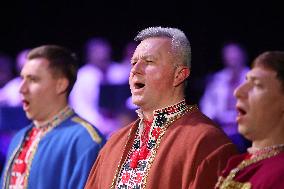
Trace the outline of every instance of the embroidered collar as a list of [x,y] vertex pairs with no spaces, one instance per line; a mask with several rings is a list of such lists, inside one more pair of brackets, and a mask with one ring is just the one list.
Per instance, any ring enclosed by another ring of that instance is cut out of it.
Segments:
[[[146,179],[147,175],[147,169],[150,165],[152,160],[155,156],[154,150],[156,151],[160,142],[162,135],[166,132],[169,120],[183,115],[188,111],[188,107],[183,99],[182,101],[175,104],[162,109],[154,110],[154,119],[149,121],[140,117],[140,120],[132,148],[128,153],[126,160],[123,165],[121,170],[117,184],[117,188],[127,185],[132,187],[129,188],[135,188],[133,184],[135,183],[136,187],[139,186],[143,186],[143,179]],[[141,110],[138,115],[143,116]],[[137,175],[139,175],[137,179]]]
[[284,150],[284,144],[279,144],[275,145],[262,148],[252,147],[251,147],[247,149],[248,153],[251,157],[249,158],[252,158],[265,154],[269,153],[273,151],[276,152],[280,151],[280,152]]
[[[164,108],[153,111],[154,118],[150,121],[151,123],[149,130],[150,130],[149,142],[153,144],[152,145],[148,144],[148,147],[151,149],[155,143],[159,135],[160,131],[160,129],[164,126],[166,122],[175,117],[184,113],[188,108],[187,104],[186,103],[184,98],[183,100],[173,105],[168,106]],[[150,122],[144,119],[143,113],[141,109],[140,109],[136,111],[140,119],[138,130],[137,132],[138,138],[142,137],[142,135],[144,132],[145,128],[145,124],[142,123],[146,122]],[[139,148],[139,145],[136,147]]]
[[[184,113],[188,108],[188,107],[184,99],[183,100],[173,105],[160,109],[154,111],[153,114],[154,116],[153,120],[149,121],[144,119],[143,117],[143,113],[140,108],[137,112],[139,117],[140,117],[140,121],[138,129],[136,135],[137,133],[137,137],[134,143],[134,147],[136,150],[140,148],[143,143],[147,142],[148,144],[146,145],[149,151],[150,150],[155,146],[155,145],[161,131],[161,130],[165,125],[169,119],[174,118],[174,117]],[[142,136],[145,135],[146,133],[146,136]]]
[[[185,110],[187,107],[187,105],[184,98],[183,100],[175,104],[168,106],[164,108],[158,109],[153,111],[154,119],[155,121],[155,118],[160,116],[161,118],[161,115],[164,115],[168,117],[174,117],[175,113],[178,113]],[[141,120],[143,120],[144,117],[143,112],[141,109],[137,109],[136,112]]]
[[67,106],[61,110],[61,111],[48,121],[42,125],[38,125],[32,124],[37,128],[47,128],[51,127],[52,128],[56,126],[57,125],[58,125],[63,121],[69,117],[73,114],[74,114],[74,111],[68,106]]
[[278,144],[280,145],[276,145],[263,148],[259,149],[259,148],[252,147],[248,149],[248,153],[245,157],[244,155],[244,160],[239,163],[235,168],[231,169],[231,170],[227,176],[220,176],[216,185],[215,186],[216,189],[229,189],[234,188],[238,189],[240,188],[251,189],[252,187],[251,183],[249,182],[244,182],[236,181],[235,178],[238,173],[247,167],[258,162],[275,156],[284,151],[284,144]]
[[[147,128],[147,125],[143,119],[143,113],[140,109],[136,111],[141,119],[139,123],[138,128],[134,125],[130,130],[128,135],[128,139],[124,147],[123,153],[120,159],[110,189],[119,188],[124,188],[128,186],[131,188],[139,188],[143,189],[146,188],[147,179],[150,170],[155,158],[162,139],[166,132],[168,127],[177,120],[184,116],[184,115],[197,109],[198,109],[196,105],[192,106],[186,104],[184,99],[176,104],[160,109],[153,111],[154,119],[153,117],[153,122],[149,124],[151,130],[146,129],[144,132],[144,129]],[[128,145],[131,140],[131,135],[135,133],[135,137],[131,143],[132,147],[128,151]],[[148,132],[148,137],[145,138],[147,142],[145,146],[143,134]],[[135,128],[135,132],[131,132],[133,128]]]

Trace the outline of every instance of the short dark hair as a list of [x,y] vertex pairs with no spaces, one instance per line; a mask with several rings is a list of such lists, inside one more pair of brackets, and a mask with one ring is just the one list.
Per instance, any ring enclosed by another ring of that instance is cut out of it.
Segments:
[[75,54],[68,49],[64,47],[56,45],[42,45],[44,46],[40,46],[33,49],[28,53],[27,58],[29,60],[37,58],[44,58],[48,60],[49,62],[49,67],[56,76],[60,75],[66,77],[69,82],[69,84],[67,90],[68,97],[75,83],[77,78],[78,64],[78,60]]
[[257,56],[253,62],[253,67],[258,66],[263,66],[276,72],[277,74],[276,76],[279,81],[281,82],[283,90],[284,92],[284,51],[267,51]]

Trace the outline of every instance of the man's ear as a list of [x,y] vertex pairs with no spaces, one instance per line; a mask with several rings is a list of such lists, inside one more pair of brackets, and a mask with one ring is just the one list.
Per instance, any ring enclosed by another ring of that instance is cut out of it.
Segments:
[[61,78],[58,78],[57,82],[56,89],[57,94],[61,94],[67,91],[67,90],[69,83],[67,79],[68,78],[63,77],[59,77]]
[[174,86],[175,87],[179,85],[184,82],[186,78],[190,75],[190,69],[186,66],[179,66],[176,71],[175,73]]

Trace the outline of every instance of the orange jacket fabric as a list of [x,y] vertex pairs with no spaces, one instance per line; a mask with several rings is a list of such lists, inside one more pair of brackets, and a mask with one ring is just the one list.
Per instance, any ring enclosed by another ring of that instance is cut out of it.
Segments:
[[[145,189],[171,189],[175,188],[182,189],[213,189],[221,172],[224,168],[229,157],[238,153],[236,147],[227,137],[221,129],[216,126],[213,122],[198,110],[188,113],[170,125],[162,139],[155,158],[148,175]],[[137,120],[128,126],[121,129],[112,136],[100,152],[98,157],[90,173],[85,189],[106,189],[110,188],[121,158],[122,158],[121,165],[126,157],[128,152],[132,146],[136,131],[138,126],[139,120]]]

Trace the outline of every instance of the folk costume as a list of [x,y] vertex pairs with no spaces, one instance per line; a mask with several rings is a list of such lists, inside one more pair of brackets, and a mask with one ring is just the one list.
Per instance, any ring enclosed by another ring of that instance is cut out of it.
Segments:
[[282,144],[261,149],[249,148],[247,153],[240,155],[232,157],[228,162],[227,166],[222,173],[215,188],[218,189],[275,189],[280,189],[284,188],[284,181],[283,177],[284,165],[284,145]]
[[66,107],[48,123],[42,126],[38,127],[32,124],[19,131],[13,138],[10,144],[8,152],[6,166],[2,175],[1,182],[1,188],[18,189],[68,189],[83,188],[87,179],[90,170],[96,158],[99,151],[106,141],[101,134],[91,125],[76,115],[72,109],[68,107]]
[[109,188],[128,189],[132,188],[139,189],[145,188],[150,189],[170,189],[174,188],[185,189],[204,189],[213,188],[217,180],[218,174],[224,167],[227,159],[232,155],[237,153],[235,147],[220,129],[213,124],[207,117],[200,112],[196,106],[189,106],[183,101],[168,107],[154,111],[154,119],[150,121],[143,119],[143,112],[138,111],[139,119],[128,126],[120,130],[111,137],[101,151],[93,167],[87,182],[85,189],[107,189]]

